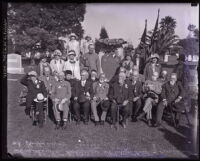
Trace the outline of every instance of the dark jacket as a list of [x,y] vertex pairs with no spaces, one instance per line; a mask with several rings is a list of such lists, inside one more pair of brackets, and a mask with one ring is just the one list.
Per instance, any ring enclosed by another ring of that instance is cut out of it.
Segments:
[[[152,65],[151,63],[147,63],[144,69],[144,74],[145,80],[152,80],[152,79],[153,72]],[[162,68],[160,64],[156,64],[155,69],[156,72],[158,72],[159,76],[162,70]]]
[[78,81],[77,79],[72,79],[68,80],[65,81],[68,81],[70,83],[71,87],[71,98],[73,99],[75,94],[75,90],[76,84]]
[[140,97],[144,94],[142,93],[143,89],[143,85],[142,82],[138,81],[137,80],[135,85],[134,86],[132,82],[131,87],[132,85],[131,89],[132,87],[132,92],[133,98],[136,97]]
[[[78,97],[78,100],[84,100],[86,97],[85,97],[87,92],[89,92],[90,96],[90,98],[93,98],[93,89],[92,82],[88,80],[86,80],[85,87],[82,87],[81,83],[81,79],[79,82],[79,79],[75,85],[74,92],[74,97]],[[79,101],[81,102],[83,101]]]
[[170,104],[178,98],[178,96],[181,96],[183,99],[184,95],[184,89],[181,83],[180,81],[179,83],[179,81],[174,84],[173,86],[169,84],[171,83],[168,80],[168,82],[164,84],[162,89],[161,96],[161,100],[166,99],[169,104]]
[[117,82],[116,82],[112,84],[110,88],[109,94],[109,98],[111,101],[114,100],[119,104],[120,104],[124,103],[122,102],[126,100],[132,101],[133,97],[132,96],[132,89],[130,84],[125,82],[123,85],[124,86],[119,86],[121,85]]

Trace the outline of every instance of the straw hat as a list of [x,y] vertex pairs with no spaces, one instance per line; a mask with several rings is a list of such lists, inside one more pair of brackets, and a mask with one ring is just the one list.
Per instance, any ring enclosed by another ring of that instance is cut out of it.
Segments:
[[47,100],[48,99],[43,97],[45,96],[41,93],[38,93],[37,96],[38,97],[33,100],[36,102],[43,102]]
[[77,39],[78,38],[76,34],[75,33],[71,33],[69,36],[69,38],[74,37]]

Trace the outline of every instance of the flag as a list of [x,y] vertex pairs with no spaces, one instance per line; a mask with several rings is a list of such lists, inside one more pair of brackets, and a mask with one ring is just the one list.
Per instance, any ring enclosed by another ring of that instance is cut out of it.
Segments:
[[147,20],[145,20],[145,28],[141,38],[140,45],[141,47],[145,47],[146,45],[146,39],[147,25]]
[[148,52],[150,56],[151,53],[155,53],[157,50],[156,49],[158,37],[159,31],[158,25],[159,23],[159,15],[160,9],[158,9],[158,13],[156,23],[154,28],[153,33],[151,37],[151,42],[148,48]]

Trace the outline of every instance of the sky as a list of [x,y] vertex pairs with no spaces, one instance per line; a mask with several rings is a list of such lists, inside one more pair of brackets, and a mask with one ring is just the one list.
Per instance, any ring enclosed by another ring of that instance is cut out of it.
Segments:
[[131,42],[136,48],[139,43],[141,36],[144,30],[145,24],[145,19],[147,19],[147,30],[151,30],[154,28],[157,17],[158,9],[160,9],[160,16],[159,21],[166,16],[170,16],[176,19],[177,25],[175,30],[175,34],[177,34],[181,38],[186,38],[189,32],[188,32],[187,28],[189,24],[194,24],[199,29],[199,6],[193,7],[188,3],[181,3],[177,4],[175,3],[171,4],[167,4],[163,3],[164,4],[152,3],[148,4],[136,3],[119,3],[121,4],[113,3],[91,3],[86,5],[86,11],[85,18],[82,24],[85,31],[85,35],[90,35],[94,39],[99,37],[101,26],[104,26],[108,32],[109,38],[123,38],[127,41]]

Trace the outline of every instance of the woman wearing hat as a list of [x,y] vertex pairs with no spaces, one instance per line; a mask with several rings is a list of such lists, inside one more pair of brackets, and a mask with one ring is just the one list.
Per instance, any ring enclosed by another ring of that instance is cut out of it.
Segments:
[[75,33],[71,33],[69,36],[69,41],[67,46],[67,50],[70,51],[70,50],[74,50],[76,54],[76,58],[79,59],[80,55],[80,45],[79,41],[77,41],[78,38],[76,34]]
[[27,87],[28,91],[26,98],[26,107],[25,111],[26,115],[30,115],[30,111],[31,107],[32,104],[34,99],[36,98],[38,93],[42,93],[45,97],[47,96],[47,92],[44,84],[43,81],[39,80],[36,72],[34,71],[32,71],[28,73],[21,79],[21,84],[22,84]]
[[125,59],[122,63],[122,67],[124,67],[126,69],[127,77],[129,77],[133,66],[133,62],[130,54],[127,54],[125,57]]
[[65,63],[64,67],[64,71],[68,70],[72,71],[72,77],[77,79],[80,80],[80,69],[79,62],[80,61],[76,60],[76,54],[74,50],[70,50],[68,53],[68,59]]
[[153,73],[156,72],[159,74],[159,77],[162,70],[162,68],[160,64],[158,63],[159,59],[159,55],[156,53],[154,54],[152,54],[148,60],[149,61],[146,65],[144,69],[144,74],[145,80],[151,80],[152,78]]
[[55,50],[54,53],[54,58],[51,60],[50,65],[52,72],[53,75],[56,76],[60,73],[64,71],[64,62],[65,64],[64,60],[61,59],[62,54],[60,50]]

